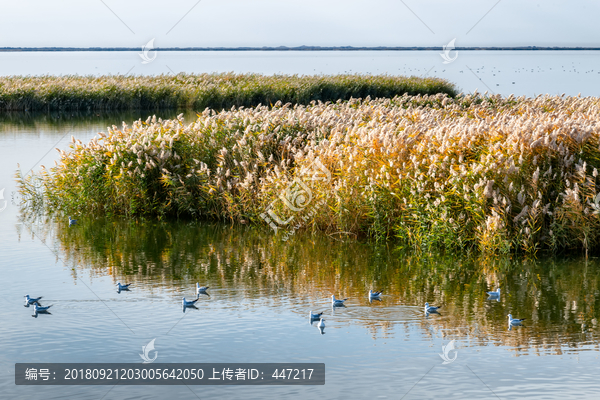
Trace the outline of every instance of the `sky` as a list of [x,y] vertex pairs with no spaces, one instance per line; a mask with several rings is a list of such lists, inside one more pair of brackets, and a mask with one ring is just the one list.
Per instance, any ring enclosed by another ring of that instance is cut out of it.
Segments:
[[600,14],[600,0],[543,1],[533,0],[319,0],[174,0],[166,1],[147,0],[64,0],[58,1],[36,0],[0,0],[0,47],[139,47],[154,38],[154,47],[311,46],[441,46],[456,38],[455,46],[600,46],[600,25],[596,22]]

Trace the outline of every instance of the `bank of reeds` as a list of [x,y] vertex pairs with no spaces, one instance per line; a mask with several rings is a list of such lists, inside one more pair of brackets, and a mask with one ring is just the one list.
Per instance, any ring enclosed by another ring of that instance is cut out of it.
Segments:
[[335,101],[339,99],[389,97],[406,94],[412,95],[444,93],[452,96],[458,94],[454,85],[442,79],[434,78],[357,75],[314,76],[282,75],[267,76],[256,74],[221,73],[217,74],[188,74],[149,76],[41,76],[37,77],[23,76],[0,77],[0,111],[71,111],[187,109],[202,110],[208,108],[219,109],[245,106],[271,105],[279,101],[306,105],[312,101]]
[[[333,104],[282,105],[215,112],[207,109],[190,125],[180,119],[165,121],[152,119],[109,130],[87,144],[75,140],[69,153],[61,150],[61,160],[56,167],[20,180],[21,191],[32,205],[74,213],[159,217],[184,216],[266,224],[265,219],[284,230],[299,221],[304,228],[372,236],[379,239],[396,238],[413,248],[476,249],[487,252],[499,252],[578,249],[593,250],[600,249],[600,194],[597,186],[600,163],[600,98],[542,96],[535,98],[475,95],[402,96],[391,99],[338,102]],[[306,169],[314,165],[317,159],[330,179],[307,180]]]

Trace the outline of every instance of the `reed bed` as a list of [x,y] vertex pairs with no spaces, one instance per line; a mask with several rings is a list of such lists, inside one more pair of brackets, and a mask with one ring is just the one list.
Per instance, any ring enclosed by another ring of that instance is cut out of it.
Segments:
[[347,100],[353,97],[391,97],[404,94],[414,95],[445,93],[452,96],[458,94],[453,84],[441,79],[430,78],[357,75],[314,76],[282,75],[268,76],[253,74],[222,73],[218,74],[186,74],[151,76],[41,76],[37,77],[23,76],[0,77],[0,111],[92,111],[148,109],[191,109],[202,110],[208,107],[215,109],[256,106],[260,104],[270,105],[278,101],[307,104],[314,100],[326,101]]
[[[597,186],[600,163],[600,98],[539,96],[535,98],[474,95],[449,96],[440,94],[330,103],[314,102],[308,106],[277,103],[274,107],[241,108],[218,112],[207,109],[191,124],[185,124],[182,118],[164,121],[151,118],[118,128],[114,126],[86,145],[74,139],[69,152],[60,150],[61,160],[53,169],[43,169],[37,176],[19,177],[21,192],[32,207],[74,213],[158,217],[181,216],[266,224],[260,216],[269,208],[284,220],[299,215],[281,200],[281,194],[301,209],[303,201],[323,205],[301,223],[304,229],[368,236],[381,240],[394,238],[415,249],[476,250],[495,253],[577,250],[597,251],[600,246],[600,194]],[[288,190],[317,159],[331,173],[331,180],[313,181],[309,190]]]

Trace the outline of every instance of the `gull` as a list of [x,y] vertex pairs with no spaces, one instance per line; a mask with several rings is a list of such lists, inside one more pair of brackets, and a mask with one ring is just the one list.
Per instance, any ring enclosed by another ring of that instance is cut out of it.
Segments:
[[196,293],[198,294],[202,294],[200,293],[206,294],[206,292],[209,287],[210,286],[200,286],[198,282],[196,285]]
[[51,313],[47,311],[43,311],[35,310],[33,314],[31,316],[35,318],[37,318],[39,314],[52,315]]
[[198,300],[198,298],[194,300],[190,301],[187,301],[183,296],[182,303],[183,307],[191,307],[195,305],[195,304]]
[[129,290],[129,285],[130,287],[131,283],[129,284],[123,285],[119,282],[117,282],[117,284],[119,291],[124,290]]
[[512,318],[512,314],[508,314],[508,317],[509,325],[521,325],[522,321],[526,320],[524,319],[514,319]]
[[314,320],[319,320],[321,317],[323,313],[323,312],[315,314],[312,313],[312,311],[310,311],[310,317],[311,321]]
[[501,292],[500,288],[497,288],[496,291],[492,291],[486,292],[490,297],[500,297]]
[[335,306],[344,306],[344,302],[348,299],[347,298],[343,299],[336,299],[334,294],[331,296],[332,300],[332,305]]
[[442,307],[440,306],[430,306],[428,302],[426,302],[424,308],[426,313],[433,313],[437,312],[438,309]]
[[321,335],[324,335],[325,333],[325,325],[324,321],[326,321],[322,318],[321,318],[317,326],[319,330]]
[[181,308],[183,309],[183,314],[184,312],[185,314],[186,310],[190,309],[194,309],[199,310],[197,309],[199,308],[194,305],[185,305]]
[[36,313],[39,312],[47,311],[52,305],[47,306],[43,307],[38,305],[40,304],[36,303],[34,305],[34,309]]
[[69,227],[76,224],[77,222],[77,220],[76,219],[72,219],[69,215],[68,219],[69,217]]
[[26,303],[27,305],[36,303],[42,298],[41,296],[37,298],[32,298],[28,295],[23,296],[26,298]]
[[369,298],[380,298],[383,292],[384,291],[378,291],[374,292],[371,290],[369,290]]

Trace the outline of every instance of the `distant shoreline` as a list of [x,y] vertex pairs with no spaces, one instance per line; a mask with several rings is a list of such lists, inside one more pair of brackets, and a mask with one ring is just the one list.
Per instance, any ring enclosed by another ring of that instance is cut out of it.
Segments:
[[[308,46],[290,47],[280,46],[278,47],[188,47],[178,48],[174,47],[164,48],[159,47],[151,49],[151,51],[444,51],[443,47],[358,47],[346,46],[330,47]],[[0,47],[0,52],[89,52],[136,51],[140,51],[141,47],[110,47],[106,48],[94,47],[83,48],[67,47]],[[549,47],[527,46],[519,46],[515,47],[456,47],[451,50],[464,51],[599,51],[600,47]]]

